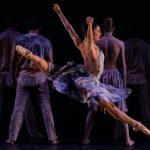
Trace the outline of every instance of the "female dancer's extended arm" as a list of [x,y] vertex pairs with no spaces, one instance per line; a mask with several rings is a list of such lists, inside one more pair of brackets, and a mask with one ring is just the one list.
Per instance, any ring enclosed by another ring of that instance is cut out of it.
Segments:
[[79,50],[80,48],[80,44],[81,46],[82,41],[78,36],[74,30],[72,26],[66,18],[62,12],[60,6],[58,4],[54,4],[54,9],[53,7],[54,10],[58,15],[66,30],[69,32],[70,36],[72,39],[75,45]]

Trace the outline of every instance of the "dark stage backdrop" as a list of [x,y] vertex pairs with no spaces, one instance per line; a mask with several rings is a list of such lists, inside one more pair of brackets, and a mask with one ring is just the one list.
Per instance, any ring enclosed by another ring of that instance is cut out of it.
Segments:
[[58,2],[61,6],[64,13],[68,19],[72,24],[79,35],[82,37],[81,29],[80,27],[84,20],[85,20],[86,16],[90,15],[94,17],[97,22],[103,27],[103,22],[106,17],[110,16],[114,18],[116,26],[116,30],[114,34],[117,37],[123,40],[125,40],[133,35],[137,36],[149,42],[150,42],[149,33],[150,35],[150,20],[149,22],[150,17],[148,1],[142,0],[144,1],[135,1],[125,0],[117,2],[117,0],[109,1],[111,0],[88,0],[90,1],[82,0],[25,0],[5,0],[0,6],[0,32],[4,29],[3,21],[6,15],[10,13],[15,13],[19,15],[22,21],[22,25],[19,29],[23,32],[26,32],[24,22],[28,17],[36,15],[40,18],[43,24],[42,29],[40,33],[47,37],[52,41],[54,49],[54,55],[55,63],[63,64],[67,61],[74,60],[78,62],[83,62],[78,52],[74,46],[68,34],[65,30],[60,21],[57,15],[53,12],[52,5],[54,2]]
[[[110,16],[114,18],[116,25],[116,30],[114,34],[117,37],[123,40],[125,40],[134,35],[143,39],[148,42],[150,42],[150,36],[149,38],[150,30],[150,17],[148,1],[131,1],[124,0],[117,2],[118,0],[63,0],[54,1],[50,0],[6,0],[0,3],[0,31],[3,31],[5,28],[3,24],[4,19],[6,15],[12,13],[16,13],[20,17],[21,21],[20,31],[26,34],[26,31],[24,23],[27,18],[31,16],[37,16],[41,19],[42,23],[42,27],[41,34],[45,36],[50,39],[53,45],[54,55],[54,60],[55,64],[62,66],[68,61],[76,61],[78,64],[83,62],[79,52],[75,47],[69,36],[69,35],[62,25],[57,15],[53,11],[52,6],[53,2],[57,2],[61,5],[62,10],[79,35],[82,37],[81,29],[80,27],[82,23],[88,15],[93,16],[96,21],[102,26],[103,24],[104,18]],[[84,123],[87,112],[86,106],[66,97],[66,96],[60,94],[55,91],[51,92],[51,100],[54,116],[56,128],[58,135],[63,138],[76,138],[80,139],[83,137],[84,129]],[[92,133],[93,138],[99,137],[101,138],[108,137],[112,138],[113,134],[114,120],[106,115],[99,113],[96,122],[95,127]],[[11,111],[12,113],[13,100],[9,101],[8,99],[13,97],[9,97],[6,101],[5,108],[3,115],[3,124],[0,123],[2,127],[0,130],[3,137],[6,137],[8,131],[8,127]],[[45,134],[43,121],[40,113],[36,113],[40,128]],[[27,135],[25,126],[23,126],[24,131],[21,132],[23,137]],[[35,99],[36,98],[32,98],[34,106],[37,103]],[[38,107],[36,106],[35,110],[38,111]],[[137,111],[133,108],[133,113]]]

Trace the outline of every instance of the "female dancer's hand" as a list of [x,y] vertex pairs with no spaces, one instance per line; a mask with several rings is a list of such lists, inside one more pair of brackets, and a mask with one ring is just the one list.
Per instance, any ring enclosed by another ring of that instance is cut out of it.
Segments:
[[94,20],[93,17],[89,16],[86,18],[86,22],[89,26],[89,24],[93,24]]
[[61,11],[60,7],[56,2],[53,6],[53,10],[57,13],[60,13]]

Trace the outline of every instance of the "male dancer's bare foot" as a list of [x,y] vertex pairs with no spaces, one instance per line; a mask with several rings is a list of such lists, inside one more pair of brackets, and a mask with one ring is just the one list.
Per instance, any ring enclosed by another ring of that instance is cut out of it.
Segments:
[[25,48],[20,45],[17,45],[16,47],[16,51],[23,56],[27,58],[32,58],[32,52],[29,50]]
[[149,136],[150,136],[150,130],[141,123],[140,122],[136,122],[138,123],[133,127],[133,131],[137,132],[140,131]]
[[126,144],[127,146],[131,146],[135,144],[135,142],[129,138],[126,139]]
[[84,139],[82,142],[83,145],[88,145],[90,143],[90,139]]
[[13,140],[7,139],[6,142],[8,144],[15,144],[15,141]]
[[50,144],[55,145],[59,144],[59,140],[56,139],[54,140],[49,141]]

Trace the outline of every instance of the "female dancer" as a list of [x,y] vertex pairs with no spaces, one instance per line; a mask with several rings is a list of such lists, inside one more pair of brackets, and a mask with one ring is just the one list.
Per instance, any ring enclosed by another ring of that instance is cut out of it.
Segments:
[[49,76],[51,75],[51,79],[53,80],[53,84],[56,90],[77,99],[83,103],[89,102],[98,103],[100,107],[104,107],[109,114],[117,120],[123,122],[127,123],[132,126],[134,131],[140,131],[147,135],[150,135],[150,130],[141,123],[131,118],[123,112],[118,109],[112,102],[117,102],[124,99],[128,96],[131,91],[128,89],[122,88],[124,89],[118,89],[109,85],[103,84],[99,82],[99,79],[103,70],[104,64],[104,56],[102,52],[98,48],[94,43],[100,38],[101,34],[100,27],[94,24],[94,21],[92,17],[87,17],[86,19],[87,31],[86,29],[84,40],[82,41],[75,32],[73,28],[66,18],[63,14],[58,4],[54,4],[54,10],[58,15],[64,26],[69,33],[75,45],[80,51],[84,61],[84,66],[77,65],[70,63],[58,70],[52,63],[48,63],[43,59],[35,55],[30,51],[26,49],[19,45],[16,48],[17,52],[27,58],[34,62],[39,68]]

